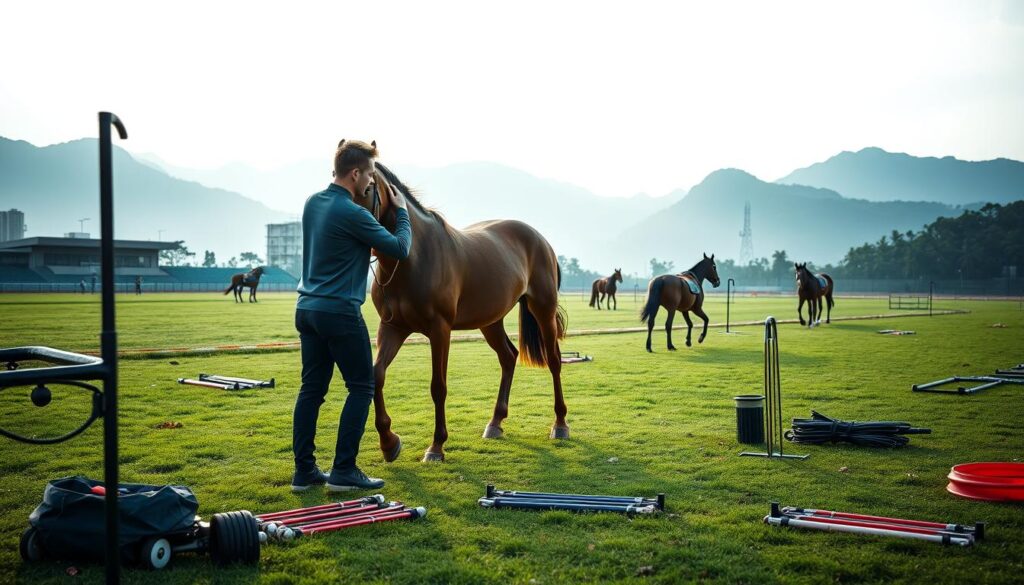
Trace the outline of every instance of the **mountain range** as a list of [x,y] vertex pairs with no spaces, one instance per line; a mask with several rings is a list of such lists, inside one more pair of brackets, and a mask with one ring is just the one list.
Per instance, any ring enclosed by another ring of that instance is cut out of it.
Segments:
[[[263,257],[266,250],[266,223],[280,221],[281,214],[258,202],[233,192],[171,177],[161,171],[140,163],[120,147],[113,148],[115,218],[115,237],[119,239],[183,241],[202,261],[203,249],[213,250],[222,261],[246,251],[252,251]],[[98,167],[97,143],[95,139],[84,139],[40,148],[23,141],[14,141],[0,137],[0,208],[18,208],[25,213],[26,236],[58,236],[80,230],[79,219],[89,218],[85,231],[99,237]]]
[[968,205],[983,202],[1006,203],[1024,198],[1024,163],[1006,158],[978,162],[961,160],[951,157],[916,157],[902,153],[891,153],[879,148],[866,148],[856,152],[845,151],[826,160],[795,171],[775,182],[782,184],[798,184],[832,189],[848,197],[877,201],[932,201],[955,205]]
[[[390,166],[427,206],[436,207],[456,228],[485,219],[506,217],[524,220],[543,232],[560,255],[579,258],[583,266],[602,272],[621,265],[626,272],[647,273],[647,261],[654,256],[686,268],[707,251],[725,259],[738,257],[744,203],[751,203],[753,240],[756,257],[769,257],[774,250],[786,249],[791,258],[822,263],[839,261],[849,248],[897,231],[916,230],[940,216],[953,216],[988,201],[1001,202],[1024,198],[1024,163],[1005,159],[972,163],[952,158],[922,158],[872,148],[845,153],[793,172],[772,184],[735,168],[715,171],[690,190],[679,189],[663,196],[601,197],[574,185],[543,178],[497,163],[469,162],[434,168],[398,165]],[[184,240],[191,251],[214,250],[220,261],[248,250],[265,256],[265,224],[297,219],[306,196],[325,187],[330,179],[329,160],[309,160],[266,172],[237,163],[213,170],[187,169],[171,165],[151,154],[137,156],[115,146],[116,233],[118,238],[149,239]],[[93,138],[39,148],[28,143],[0,138],[0,207],[24,210],[30,235],[57,235],[78,229],[78,218],[98,218],[96,144]],[[85,231],[99,231],[94,222]]]

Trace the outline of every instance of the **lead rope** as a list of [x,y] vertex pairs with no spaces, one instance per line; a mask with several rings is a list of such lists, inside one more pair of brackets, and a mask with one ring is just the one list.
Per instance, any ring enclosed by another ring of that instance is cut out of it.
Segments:
[[[390,323],[393,319],[394,315],[393,311],[391,311],[386,292],[386,286],[390,284],[397,272],[400,262],[401,261],[396,261],[396,266],[386,282],[382,283],[380,281],[377,274],[377,267],[372,270],[375,283],[380,287],[383,304],[388,315],[386,317],[382,315],[382,323]],[[375,264],[379,264],[378,259],[374,258],[371,262],[371,265]],[[383,271],[383,266],[380,264],[380,270]]]

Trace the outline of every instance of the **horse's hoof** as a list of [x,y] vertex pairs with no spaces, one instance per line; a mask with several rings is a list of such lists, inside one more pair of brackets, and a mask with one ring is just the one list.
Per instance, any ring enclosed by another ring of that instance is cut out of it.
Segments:
[[488,424],[485,428],[483,433],[482,438],[489,439],[495,439],[503,437],[503,429],[499,426]]
[[402,449],[402,444],[400,436],[395,435],[396,441],[396,445],[389,450],[385,450],[382,445],[382,451],[384,455],[384,460],[389,463],[394,461],[398,458],[401,453]]
[[692,344],[690,340],[687,340],[685,344],[688,347],[692,347]]
[[702,344],[705,338],[702,335],[702,337],[698,339],[698,343],[701,344]]
[[570,431],[568,426],[558,426],[553,426],[549,435],[549,438],[554,439],[568,439],[570,435]]
[[434,452],[427,450],[424,455],[422,462],[429,463],[437,463],[444,462],[445,456],[443,452],[439,453]]
[[653,351],[649,345],[646,349],[647,352],[649,353],[653,353]]
[[669,346],[666,348],[670,351],[675,351],[678,349],[674,346]]

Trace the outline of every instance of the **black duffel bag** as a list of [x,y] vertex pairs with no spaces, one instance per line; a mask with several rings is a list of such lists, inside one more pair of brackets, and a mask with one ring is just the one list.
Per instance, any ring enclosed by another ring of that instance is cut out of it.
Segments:
[[[47,557],[71,560],[89,560],[102,561],[105,556],[105,496],[93,493],[94,486],[103,486],[102,482],[78,476],[50,481],[45,489],[42,503],[30,514],[29,523],[37,532],[38,542]],[[119,538],[122,561],[129,563],[138,562],[140,544],[150,537],[161,537],[186,531],[194,525],[198,503],[193,491],[183,486],[164,486],[133,484],[119,484]]]

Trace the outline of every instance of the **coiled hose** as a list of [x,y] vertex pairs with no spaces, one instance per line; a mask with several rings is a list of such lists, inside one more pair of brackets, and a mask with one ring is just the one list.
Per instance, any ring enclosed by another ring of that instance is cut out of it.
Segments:
[[870,422],[844,421],[833,419],[812,410],[812,419],[792,419],[792,429],[785,432],[784,437],[791,442],[814,444],[846,442],[864,446],[877,447],[903,447],[911,440],[905,435],[918,434],[930,434],[932,429],[912,427],[909,423],[886,421]]

